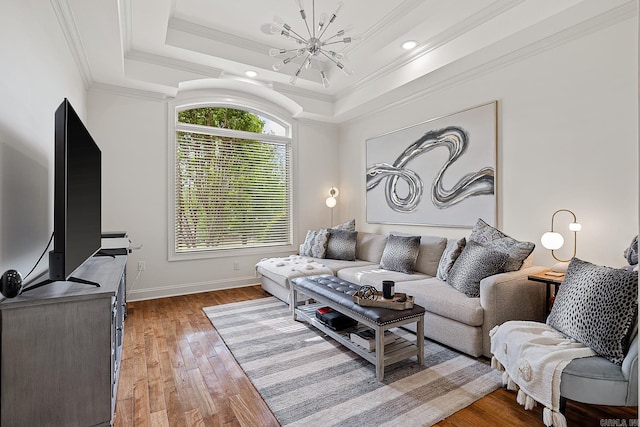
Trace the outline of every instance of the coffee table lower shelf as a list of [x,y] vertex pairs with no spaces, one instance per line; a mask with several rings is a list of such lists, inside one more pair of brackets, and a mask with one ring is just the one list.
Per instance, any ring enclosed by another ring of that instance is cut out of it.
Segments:
[[[297,306],[295,310],[296,317],[305,321],[334,339],[338,342],[376,366],[378,380],[382,380],[384,373],[384,367],[414,356],[418,356],[418,363],[424,364],[424,352],[423,347],[418,345],[418,343],[424,344],[423,339],[417,339],[417,343],[409,341],[401,337],[394,335],[394,340],[383,345],[381,355],[382,363],[379,364],[376,349],[369,350],[355,343],[349,339],[349,334],[355,328],[349,328],[343,331],[337,331],[330,328],[315,317],[315,312],[317,308],[325,306],[325,304],[316,303]],[[380,333],[383,334],[385,330],[398,326],[392,324],[381,327],[374,327],[376,334]],[[371,324],[361,323],[366,326],[371,327]]]

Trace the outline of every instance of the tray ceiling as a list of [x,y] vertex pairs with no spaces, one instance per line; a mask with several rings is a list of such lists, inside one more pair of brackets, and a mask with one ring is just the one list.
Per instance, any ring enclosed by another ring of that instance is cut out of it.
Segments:
[[[634,0],[418,0],[346,0],[329,33],[351,25],[351,34],[361,34],[364,39],[346,46],[344,51],[354,75],[347,77],[335,67],[327,64],[330,86],[323,89],[317,69],[303,71],[295,87],[288,84],[289,78],[298,66],[290,63],[277,73],[271,68],[276,59],[269,56],[269,47],[288,48],[296,46],[280,35],[269,34],[266,30],[276,14],[301,34],[306,31],[295,1],[268,0],[128,0],[93,2],[83,0],[52,0],[88,85],[114,86],[172,97],[182,88],[198,82],[252,84],[284,94],[302,104],[320,104],[303,108],[303,115],[333,121],[343,120],[376,105],[384,105],[406,92],[411,93],[486,64],[556,39],[558,43],[569,34],[595,30],[613,19],[626,19],[634,15],[637,6]],[[336,8],[337,0],[315,0],[316,20],[321,12],[331,13]],[[411,51],[402,50],[401,43],[414,39],[419,45]],[[304,0],[308,18],[312,20],[312,0]],[[246,70],[258,72],[255,78],[245,77]]]

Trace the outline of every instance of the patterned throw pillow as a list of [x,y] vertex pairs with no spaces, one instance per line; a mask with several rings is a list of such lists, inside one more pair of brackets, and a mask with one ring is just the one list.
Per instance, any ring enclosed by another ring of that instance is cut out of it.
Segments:
[[351,231],[355,231],[355,219],[351,219],[351,220],[345,222],[341,224],[331,227],[332,229],[343,230]]
[[326,254],[328,239],[328,232],[325,228],[317,231],[310,230],[308,231],[304,242],[301,251],[300,255],[312,257],[317,258],[325,258]]
[[466,244],[466,238],[462,237],[460,240],[454,241],[448,244],[443,253],[440,260],[437,271],[437,277],[438,279],[446,281],[449,275],[449,273],[456,260],[464,248]]
[[396,271],[410,274],[414,272],[416,263],[419,253],[421,236],[399,236],[390,234],[384,249],[380,263],[380,267],[385,270]]
[[507,254],[509,258],[504,268],[504,271],[515,271],[520,269],[524,261],[531,253],[535,249],[535,244],[530,242],[521,242],[514,239],[495,228],[489,225],[479,218],[468,240],[473,241],[487,247],[491,247]]
[[351,261],[355,260],[357,232],[337,229],[329,229],[328,231],[329,237],[327,247],[326,258]]
[[638,309],[638,272],[599,266],[573,257],[568,267],[564,281],[559,290],[552,309],[547,321],[548,325],[588,346],[597,353],[614,363],[621,365],[629,345],[630,333],[633,329],[637,319]]
[[469,241],[466,245],[450,270],[447,282],[454,288],[470,297],[480,297],[480,281],[485,278],[504,271],[504,267],[509,258],[507,254],[496,249],[483,246],[473,241]]

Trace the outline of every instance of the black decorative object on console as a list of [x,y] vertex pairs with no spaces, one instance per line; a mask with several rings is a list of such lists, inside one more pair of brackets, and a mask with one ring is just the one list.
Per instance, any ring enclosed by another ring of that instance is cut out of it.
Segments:
[[12,298],[16,296],[21,292],[23,284],[23,280],[21,274],[16,270],[11,269],[6,271],[2,274],[1,278],[0,293],[7,298]]

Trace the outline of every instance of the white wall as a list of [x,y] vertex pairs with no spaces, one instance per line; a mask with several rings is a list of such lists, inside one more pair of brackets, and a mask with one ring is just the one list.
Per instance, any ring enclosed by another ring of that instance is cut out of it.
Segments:
[[[549,252],[539,244],[540,235],[549,229],[553,212],[562,208],[573,210],[584,227],[578,235],[578,257],[600,264],[619,266],[625,265],[622,253],[638,230],[638,22],[636,17],[582,37],[428,95],[393,109],[380,112],[343,124],[340,131],[340,168],[343,215],[355,217],[360,230],[386,232],[398,230],[420,234],[446,235],[453,237],[467,236],[471,230],[430,227],[406,227],[365,223],[365,140],[375,136],[494,100],[498,100],[498,224],[503,231],[518,239],[536,242],[536,264],[551,266],[554,262]],[[565,249],[567,245],[557,253],[563,257],[571,256]],[[559,223],[567,219],[558,214]],[[570,233],[564,237],[572,242]]]
[[[83,81],[50,3],[37,0],[3,1],[0,17],[0,122],[0,225],[0,274],[7,269],[16,269],[24,275],[31,269],[44,249],[53,230],[53,162],[54,140],[54,112],[65,97],[69,99],[81,118],[86,118],[86,94]],[[47,269],[48,265],[46,256],[29,280]]]
[[[128,264],[130,300],[142,299],[219,289],[258,283],[254,265],[262,257],[258,255],[168,262],[168,113],[168,101],[102,89],[90,89],[88,105],[89,126],[103,153],[103,230],[127,230],[134,245],[143,244],[143,248],[130,256]],[[297,124],[295,192],[297,243],[304,239],[307,230],[330,226],[330,210],[323,204],[330,187],[337,184],[338,167],[336,157],[338,139],[336,127],[305,120]],[[145,261],[146,269],[135,283],[138,261]],[[239,271],[233,271],[233,262],[238,263]]]
[[[329,187],[337,186],[340,190],[333,223],[355,217],[360,230],[381,232],[400,231],[451,236],[467,236],[471,230],[370,224],[365,223],[365,139],[493,100],[498,100],[499,139],[498,144],[498,227],[515,238],[536,242],[537,264],[552,265],[554,261],[538,242],[542,233],[548,229],[552,212],[563,207],[575,211],[584,229],[578,236],[578,256],[597,263],[615,266],[624,265],[622,252],[638,232],[637,19],[631,19],[547,50],[389,110],[383,111],[338,126],[305,120],[297,121],[297,134],[295,183],[297,243],[303,240],[307,230],[330,226],[330,210],[323,204]],[[249,256],[168,262],[168,229],[167,100],[138,93],[96,87],[88,93],[88,126],[103,150],[103,230],[127,230],[135,244],[144,244],[143,249],[131,255],[129,265],[130,299],[150,298],[258,283],[253,266],[260,256]],[[146,270],[135,283],[137,261],[145,261]],[[240,271],[233,271],[233,262],[238,263]]]

